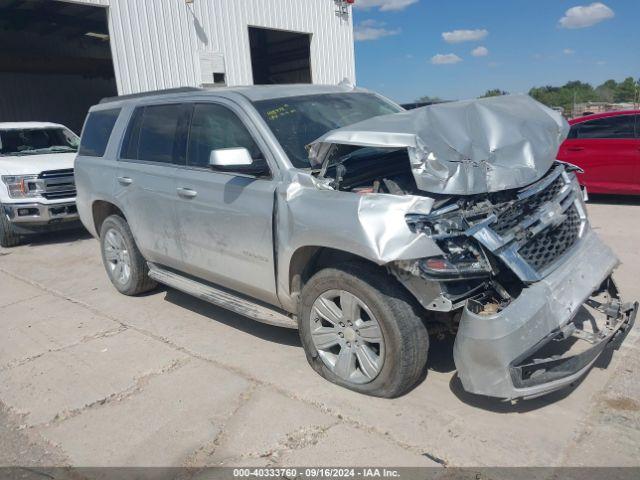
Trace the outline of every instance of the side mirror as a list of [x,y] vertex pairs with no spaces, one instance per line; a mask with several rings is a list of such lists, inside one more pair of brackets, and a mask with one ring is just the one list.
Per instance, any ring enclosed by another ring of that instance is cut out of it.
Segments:
[[218,169],[231,169],[237,167],[246,167],[253,164],[253,160],[249,152],[246,148],[227,148],[225,149],[218,149],[210,151],[209,165],[211,168]]

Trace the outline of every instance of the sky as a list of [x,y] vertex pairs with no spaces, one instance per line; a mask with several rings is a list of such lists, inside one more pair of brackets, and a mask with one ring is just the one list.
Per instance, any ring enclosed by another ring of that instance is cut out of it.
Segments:
[[559,86],[571,80],[587,81],[595,86],[611,78],[620,81],[629,76],[640,78],[640,0],[604,0],[600,2],[577,0],[356,0],[353,11],[356,63],[356,83],[360,86],[378,91],[399,102],[409,102],[426,95],[450,100],[477,97],[489,89],[497,88],[513,93],[527,93],[532,86],[554,85]]

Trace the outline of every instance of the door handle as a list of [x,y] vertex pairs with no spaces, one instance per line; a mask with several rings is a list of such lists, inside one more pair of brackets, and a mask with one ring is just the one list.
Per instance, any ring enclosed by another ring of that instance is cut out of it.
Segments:
[[568,147],[568,150],[571,151],[577,152],[578,151],[583,151],[584,149],[584,147]]
[[182,187],[178,187],[177,190],[178,195],[185,198],[193,198],[197,196],[197,191],[194,190],[189,188]]
[[130,185],[134,182],[133,181],[132,179],[128,177],[123,177],[121,176],[116,178],[121,185],[126,186]]

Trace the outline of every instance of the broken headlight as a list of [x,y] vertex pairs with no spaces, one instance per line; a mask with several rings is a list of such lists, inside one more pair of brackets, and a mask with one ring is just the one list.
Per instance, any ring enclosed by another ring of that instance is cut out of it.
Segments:
[[444,254],[442,255],[420,259],[417,266],[422,273],[427,276],[443,279],[478,278],[488,277],[492,271],[491,266],[486,256],[479,246],[476,245],[474,240],[464,237],[453,237],[448,239],[442,239],[437,241]]
[[450,280],[488,277],[492,270],[491,264],[483,250],[473,238],[466,236],[464,232],[470,227],[468,220],[462,216],[455,206],[450,206],[431,215],[407,215],[406,220],[412,231],[430,236],[439,246],[443,253],[443,255],[419,259],[412,269],[414,273],[443,280]]

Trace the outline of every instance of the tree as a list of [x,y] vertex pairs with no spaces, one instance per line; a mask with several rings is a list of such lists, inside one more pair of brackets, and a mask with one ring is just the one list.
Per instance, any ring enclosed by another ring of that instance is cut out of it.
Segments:
[[443,101],[441,98],[437,97],[424,96],[415,100],[415,103],[427,103],[431,104],[436,103],[442,103]]
[[483,98],[499,96],[506,95],[509,93],[500,89],[490,89],[492,90],[488,90],[480,97],[478,98]]
[[636,82],[632,77],[628,77],[622,82],[618,85],[614,95],[614,100],[617,102],[633,102],[636,98],[637,86]]

